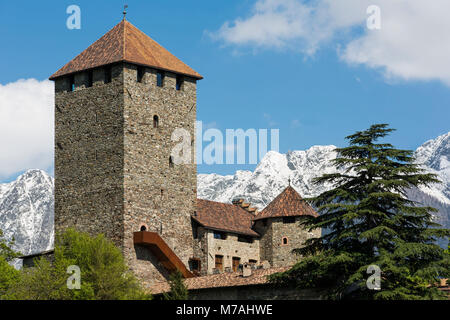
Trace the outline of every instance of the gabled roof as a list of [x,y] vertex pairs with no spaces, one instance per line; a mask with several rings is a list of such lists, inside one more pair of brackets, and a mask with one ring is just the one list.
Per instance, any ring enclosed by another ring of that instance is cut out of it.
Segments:
[[289,186],[280,194],[265,208],[253,219],[256,220],[267,218],[281,217],[296,216],[309,215],[314,216],[318,216],[314,209],[304,200],[301,197],[291,186]]
[[50,77],[51,80],[69,74],[117,62],[123,61],[143,65],[190,76],[202,80],[202,76],[173,55],[159,44],[153,40],[126,20],[122,20],[121,22],[72,60],[60,69]]
[[229,232],[257,237],[260,235],[252,229],[252,220],[255,216],[237,205],[223,203],[200,199],[197,199],[197,207],[196,214],[192,216],[193,219],[203,226],[209,229]]

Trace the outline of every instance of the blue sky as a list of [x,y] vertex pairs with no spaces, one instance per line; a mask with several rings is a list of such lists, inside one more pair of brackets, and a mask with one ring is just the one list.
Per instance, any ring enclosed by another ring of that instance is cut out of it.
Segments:
[[[322,7],[316,7],[316,15],[302,12],[316,1],[274,0],[245,1],[128,1],[128,20],[205,77],[198,84],[197,118],[205,124],[219,129],[280,128],[280,152],[303,149],[319,144],[345,145],[345,136],[376,123],[387,123],[399,130],[390,137],[393,144],[402,148],[414,149],[424,142],[450,130],[450,76],[449,65],[437,55],[429,57],[419,51],[438,52],[446,39],[436,40],[414,33],[418,40],[397,48],[394,41],[387,41],[384,32],[391,37],[396,29],[391,21],[401,21],[402,26],[414,21],[430,25],[430,33],[437,28],[429,22],[438,18],[423,14],[418,1],[408,17],[398,8],[379,0],[388,31],[382,28],[377,35],[365,29],[367,14],[363,9],[351,16],[340,14],[338,8],[326,13],[329,26],[319,31],[297,23],[296,19],[309,18],[312,22],[325,18],[317,16]],[[4,86],[20,79],[45,79],[100,37],[121,20],[124,1],[75,1],[0,1],[0,36],[2,40],[0,84]],[[199,173],[233,174],[237,169],[253,169],[255,165],[199,165]],[[66,7],[76,3],[81,9],[81,30],[66,29]],[[22,171],[33,167],[33,163],[26,163],[23,168],[15,168],[3,173],[3,181],[11,181]],[[367,45],[374,42],[378,43],[377,50],[367,51]],[[16,147],[9,148],[1,145],[4,153],[14,153]],[[0,110],[8,107],[7,101],[0,101]],[[399,42],[406,40],[399,31]],[[305,28],[301,33],[295,28]]]

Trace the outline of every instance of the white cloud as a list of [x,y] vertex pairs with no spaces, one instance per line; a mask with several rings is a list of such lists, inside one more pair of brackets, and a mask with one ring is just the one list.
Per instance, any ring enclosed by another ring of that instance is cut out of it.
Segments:
[[41,81],[30,79],[24,80],[22,79],[15,82],[0,86],[0,179],[4,179],[24,170],[32,168],[37,168],[47,170],[51,168],[53,164],[53,156],[54,136],[53,123],[54,115],[53,111],[54,99],[54,87],[52,82],[47,80]]
[[[249,16],[225,22],[219,30],[212,34],[214,38],[222,41],[226,45],[232,45],[239,48],[245,47],[296,50],[311,56],[323,45],[335,45],[342,60],[350,64],[359,64],[381,70],[388,79],[419,80],[439,80],[450,86],[450,64],[448,60],[450,53],[450,20],[447,15],[450,10],[450,0],[435,0],[431,1],[419,0],[307,0],[257,0]],[[378,5],[381,10],[381,30],[369,30],[365,27],[368,16],[366,10],[371,5]]]

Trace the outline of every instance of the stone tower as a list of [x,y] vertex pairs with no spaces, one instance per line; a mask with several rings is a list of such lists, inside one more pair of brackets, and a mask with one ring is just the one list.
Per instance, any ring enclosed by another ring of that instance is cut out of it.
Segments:
[[[70,227],[93,234],[103,233],[121,248],[130,268],[140,277],[149,280],[162,280],[169,274],[160,261],[149,249],[134,245],[132,233],[144,229],[157,233],[186,266],[193,255],[191,217],[195,210],[196,196],[196,166],[193,161],[189,164],[175,165],[171,156],[171,149],[179,142],[170,140],[175,128],[185,128],[191,135],[191,146],[195,146],[196,94],[196,81],[202,79],[200,75],[124,19],[107,33],[49,78],[55,81],[55,227],[56,233]],[[195,153],[192,149],[192,160]]]
[[267,260],[272,267],[278,267],[295,264],[300,257],[292,253],[293,249],[302,247],[307,239],[314,237],[320,237],[321,233],[320,229],[310,232],[300,225],[300,221],[307,215],[317,217],[317,214],[311,206],[301,198],[301,197],[290,185],[280,194],[265,208],[255,217],[254,229],[261,235],[260,242],[260,257],[261,261]]

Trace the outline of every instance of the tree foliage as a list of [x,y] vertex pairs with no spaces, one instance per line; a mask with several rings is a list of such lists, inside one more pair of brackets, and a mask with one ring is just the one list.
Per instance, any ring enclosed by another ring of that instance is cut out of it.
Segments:
[[[376,143],[394,130],[383,124],[376,124],[365,130],[346,137],[349,141],[349,147],[337,148],[338,156],[334,161],[337,167],[343,169],[343,173],[326,174],[315,179],[316,184],[331,183],[333,188],[309,200],[319,211],[320,217],[306,219],[303,225],[310,229],[323,228],[327,231],[319,238],[309,239],[303,248],[294,250],[306,257],[286,272],[272,276],[272,281],[280,283],[294,282],[300,287],[328,288],[329,297],[337,299],[345,298],[374,299],[428,299],[443,298],[442,293],[429,284],[436,283],[440,277],[448,277],[449,270],[445,264],[445,252],[436,243],[437,238],[448,238],[450,231],[433,222],[432,214],[436,209],[423,206],[406,198],[405,189],[439,182],[435,175],[424,172],[415,162],[412,151],[395,149],[390,143]],[[378,265],[381,270],[381,290],[369,290],[366,285],[367,270],[370,265]]]
[[178,270],[177,272],[173,272],[170,276],[169,282],[170,286],[170,292],[166,293],[163,294],[164,299],[167,300],[187,300],[188,298],[188,291],[186,285],[184,284],[184,280],[182,275]]
[[[66,299],[101,300],[134,299],[147,299],[151,297],[144,293],[138,281],[129,270],[119,249],[110,241],[102,235],[93,237],[85,233],[78,232],[73,229],[69,229],[58,237],[55,242],[54,260],[43,257],[37,260],[34,267],[23,269],[20,281],[9,290],[8,299],[52,300]],[[66,282],[71,275],[67,273],[68,267],[73,265],[78,266],[81,272],[81,289],[69,289]]]

